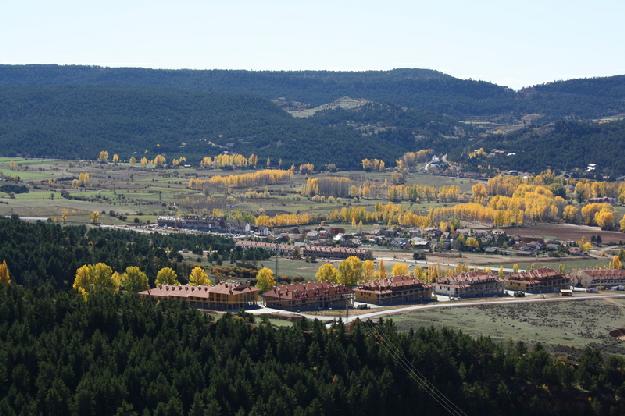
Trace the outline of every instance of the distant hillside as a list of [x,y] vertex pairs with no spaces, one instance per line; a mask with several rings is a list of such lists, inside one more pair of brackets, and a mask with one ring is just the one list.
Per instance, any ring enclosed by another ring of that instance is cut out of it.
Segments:
[[[389,71],[345,72],[312,71],[166,70],[45,65],[0,65],[0,143],[3,153],[74,158],[92,157],[102,147],[122,154],[163,152],[170,156],[181,154],[194,158],[226,150],[257,154],[286,162],[336,163],[339,167],[354,168],[365,157],[379,157],[391,163],[403,152],[428,147],[458,157],[480,144],[518,150],[519,158],[502,161],[502,165],[532,170],[571,165],[562,155],[575,159],[575,154],[598,161],[597,148],[587,149],[586,137],[618,149],[625,140],[619,126],[597,126],[590,122],[597,119],[616,120],[625,113],[625,76],[562,81],[526,88],[518,92],[488,82],[458,79],[440,72],[424,69],[397,69]],[[615,153],[607,152],[601,159],[607,170],[624,174],[625,170]],[[562,130],[562,120],[575,127]]]
[[285,98],[313,106],[328,104],[342,97],[362,98],[381,103],[410,107],[414,109],[442,113],[458,117],[536,113],[541,113],[552,119],[572,116],[584,118],[602,116],[625,111],[625,76],[619,76],[562,81],[525,88],[517,93],[510,89],[483,81],[463,80],[430,69],[397,69],[385,71],[344,72],[322,71],[262,71],[226,70],[164,70],[133,68],[107,68],[84,66],[33,65],[0,65],[0,85],[29,85],[150,87],[159,88],[189,89],[195,92],[220,92],[229,94],[254,95],[269,99]]
[[384,157],[391,160],[411,148],[412,143],[404,143],[396,137],[363,137],[352,129],[324,127],[307,120],[295,119],[269,101],[258,97],[203,93],[180,90],[148,88],[41,86],[6,87],[0,87],[0,143],[2,154],[70,158],[94,158],[100,149],[108,149],[124,156],[163,153],[171,157],[181,154],[198,160],[202,155],[215,154],[227,150],[258,154],[287,162],[335,163],[343,167],[356,167],[364,157]]
[[583,118],[596,118],[608,115],[620,113],[625,110],[625,75],[608,77],[568,80],[539,85],[521,90],[518,94],[520,98],[520,111],[549,114],[552,118],[559,117],[573,116]]
[[341,97],[346,96],[440,112],[458,114],[482,114],[500,110],[514,95],[513,91],[487,82],[460,80],[436,71],[424,69],[399,69],[388,71],[344,72],[316,71],[265,71],[257,72],[237,70],[163,70],[128,68],[106,68],[79,66],[36,65],[14,66],[0,65],[0,85],[59,85],[88,86],[143,86],[191,89],[196,92],[209,91],[260,96],[269,99],[284,97],[314,106],[329,103]]
[[589,164],[597,164],[597,173],[617,176],[625,174],[625,160],[621,156],[625,151],[625,121],[601,124],[584,121],[560,121],[553,124],[536,128],[528,128],[507,136],[495,136],[476,142],[473,147],[482,146],[489,150],[494,149],[502,149],[509,153],[517,153],[513,156],[499,156],[489,161],[495,166],[505,169],[511,169],[532,171],[549,167],[556,169],[571,170],[577,168],[582,170]]

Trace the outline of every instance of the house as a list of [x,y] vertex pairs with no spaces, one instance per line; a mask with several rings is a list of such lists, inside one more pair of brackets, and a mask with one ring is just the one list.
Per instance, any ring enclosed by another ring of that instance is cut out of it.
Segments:
[[295,246],[287,244],[275,243],[260,241],[242,240],[238,240],[234,243],[236,247],[244,249],[263,249],[271,252],[278,255],[285,256],[293,256],[295,253]]
[[458,274],[454,276],[440,278],[436,281],[434,290],[436,294],[458,298],[478,297],[499,296],[503,294],[503,283],[495,273],[482,271],[474,271]]
[[549,268],[539,268],[541,269],[531,270],[510,274],[504,281],[504,285],[505,289],[515,291],[520,291],[532,293],[550,293],[559,292],[561,289],[570,287],[571,279],[562,273]]
[[420,303],[432,301],[432,286],[423,283],[417,279],[409,276],[396,276],[389,278],[376,280],[362,285],[355,289],[355,301],[365,303],[369,303],[377,305],[387,305],[411,303]]
[[204,285],[197,286],[185,285],[161,285],[139,293],[140,296],[150,297],[158,299],[176,299],[184,301],[199,309],[232,310],[237,310],[255,307],[257,306],[259,289],[251,286],[237,283],[233,283],[221,282],[214,286]]
[[347,286],[324,283],[310,283],[283,285],[277,286],[268,291],[263,294],[264,303],[269,308],[289,310],[309,310],[324,309],[333,307],[340,308],[345,308],[351,306],[353,302],[353,290]]
[[612,197],[604,196],[603,197],[599,197],[591,198],[588,200],[590,203],[608,203],[614,205],[616,202],[616,198]]
[[351,256],[359,257],[361,260],[372,259],[372,254],[370,250],[360,248],[340,247],[333,247],[308,245],[303,248],[303,257],[310,257],[325,258],[344,259]]
[[590,269],[588,270],[580,270],[572,274],[573,281],[575,286],[579,286],[587,288],[608,287],[613,287],[623,285],[625,285],[625,270],[621,269]]

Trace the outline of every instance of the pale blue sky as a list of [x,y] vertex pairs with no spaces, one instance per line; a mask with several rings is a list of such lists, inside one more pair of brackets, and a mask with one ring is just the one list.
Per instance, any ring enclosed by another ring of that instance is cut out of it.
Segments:
[[625,73],[625,0],[530,0],[518,1],[498,0],[369,1],[225,0],[221,1],[101,0],[0,0],[0,64],[50,63],[169,68],[303,69],[356,70],[414,67],[436,69],[461,78],[481,79],[515,87],[560,79]]

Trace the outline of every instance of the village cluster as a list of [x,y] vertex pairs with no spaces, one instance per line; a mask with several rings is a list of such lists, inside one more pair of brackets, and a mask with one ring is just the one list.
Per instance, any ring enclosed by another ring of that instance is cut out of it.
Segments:
[[625,284],[625,270],[603,269],[580,270],[570,274],[563,273],[549,268],[538,269],[505,274],[503,278],[497,273],[490,271],[477,271],[465,272],[441,278],[431,284],[427,284],[412,276],[403,275],[374,280],[355,286],[316,282],[281,285],[275,286],[260,295],[260,289],[244,283],[222,282],[214,286],[206,285],[197,286],[187,285],[163,285],[141,292],[140,295],[163,299],[176,299],[185,301],[200,309],[221,310],[236,310],[256,308],[261,304],[267,308],[292,311],[306,311],[326,309],[345,309],[361,305],[384,306],[426,303],[441,300],[494,297],[503,296],[509,291],[515,294],[532,294],[559,293],[566,297],[572,295],[574,288],[582,288],[588,291],[595,291],[599,289],[622,288]]
[[[264,248],[281,256],[302,258],[311,257],[345,258],[350,255],[355,255],[364,260],[371,257],[370,250],[362,247],[382,247],[394,250],[412,250],[416,259],[425,259],[426,253],[443,253],[476,252],[514,256],[582,256],[586,251],[577,240],[565,241],[532,237],[512,236],[500,229],[492,228],[424,228],[400,226],[380,226],[372,229],[347,232],[344,227],[319,225],[315,226],[296,226],[272,230],[266,227],[259,227],[248,224],[239,225],[218,217],[158,217],[157,223],[159,227],[173,229],[230,234],[237,238],[237,246],[244,248]],[[600,243],[600,235],[595,242]]]

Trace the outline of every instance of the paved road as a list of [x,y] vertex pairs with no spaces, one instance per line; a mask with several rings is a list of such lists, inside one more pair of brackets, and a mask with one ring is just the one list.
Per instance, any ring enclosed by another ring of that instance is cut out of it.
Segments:
[[462,307],[485,305],[508,304],[550,302],[576,301],[587,300],[595,300],[617,298],[625,298],[625,294],[596,294],[594,295],[575,295],[571,297],[564,297],[556,296],[544,298],[540,296],[535,296],[524,298],[493,298],[468,301],[460,301],[438,302],[426,304],[411,305],[400,308],[374,311],[364,314],[338,317],[320,316],[303,313],[297,313],[297,315],[310,319],[316,319],[324,321],[331,321],[340,320],[345,323],[349,323],[357,319],[363,320],[367,320],[414,311],[437,308]]

